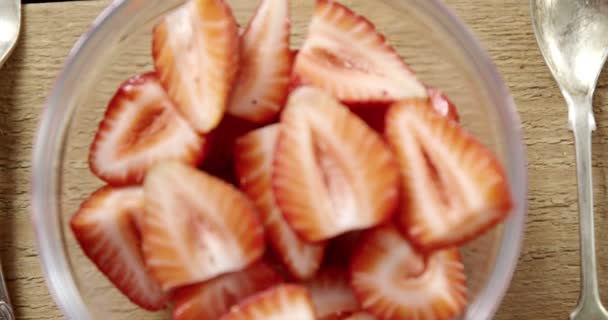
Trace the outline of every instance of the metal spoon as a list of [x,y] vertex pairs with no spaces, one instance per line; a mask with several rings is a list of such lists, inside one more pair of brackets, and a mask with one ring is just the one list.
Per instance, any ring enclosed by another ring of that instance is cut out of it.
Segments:
[[596,263],[591,162],[591,133],[596,126],[592,108],[592,99],[598,77],[608,54],[608,0],[531,0],[532,16],[536,37],[545,60],[558,84],[568,106],[570,127],[574,134],[576,154],[578,189],[578,199],[581,247],[581,291],[577,307],[570,313],[570,319],[583,320],[608,320],[608,313],[600,301],[597,278]]
[[[19,36],[21,24],[21,0],[0,0],[0,69],[12,52],[17,42]],[[0,264],[0,320],[14,320],[15,316],[11,305],[9,296],[1,266]]]
[[0,68],[12,52],[19,36],[21,23],[21,4],[20,0],[0,0]]

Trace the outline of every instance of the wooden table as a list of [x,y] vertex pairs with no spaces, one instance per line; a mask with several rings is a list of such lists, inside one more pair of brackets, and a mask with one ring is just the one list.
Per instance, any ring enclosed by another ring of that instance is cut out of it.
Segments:
[[[510,88],[518,106],[523,123],[529,156],[529,214],[525,244],[514,280],[496,319],[565,319],[576,303],[579,289],[579,274],[577,216],[574,158],[571,135],[566,126],[566,110],[563,100],[542,59],[536,45],[529,17],[528,3],[524,0],[447,0],[457,13],[468,23],[492,56]],[[15,307],[19,319],[58,319],[62,316],[48,293],[37,255],[30,220],[30,198],[29,187],[31,145],[45,96],[71,46],[109,0],[71,2],[24,5],[23,36],[19,45],[0,75],[0,220],[3,226],[0,238],[0,253]],[[597,218],[600,274],[602,285],[608,281],[608,237],[604,231],[608,225],[608,209],[606,197],[608,182],[608,143],[608,76],[603,75],[595,99],[595,107],[598,129],[594,135],[594,170]],[[608,297],[608,285],[604,285],[601,291],[604,297]]]

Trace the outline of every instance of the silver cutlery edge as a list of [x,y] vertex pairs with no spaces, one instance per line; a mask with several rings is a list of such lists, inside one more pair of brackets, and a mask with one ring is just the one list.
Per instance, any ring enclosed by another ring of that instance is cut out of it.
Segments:
[[[21,4],[20,0],[0,0],[0,68],[12,53],[18,39],[21,27]],[[0,265],[0,320],[14,320],[15,318],[13,309],[10,301],[10,297],[7,289],[4,274]]]
[[574,135],[577,171],[581,272],[581,289],[577,305],[569,316],[573,320],[608,320],[608,313],[602,304],[599,293],[598,285],[595,238],[593,198],[591,136],[596,126],[592,106],[592,100],[598,78],[608,54],[608,0],[572,0],[564,1],[542,0],[531,0],[531,12],[535,34],[541,51],[550,70],[559,86],[568,106],[569,125]]

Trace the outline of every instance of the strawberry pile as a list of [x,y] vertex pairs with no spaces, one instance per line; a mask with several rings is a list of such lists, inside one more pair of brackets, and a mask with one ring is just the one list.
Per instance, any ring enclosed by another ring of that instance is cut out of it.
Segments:
[[146,310],[160,310],[172,306],[174,320],[318,319],[361,320],[450,319],[464,312],[467,303],[466,280],[459,247],[501,222],[511,210],[512,202],[505,173],[495,156],[459,124],[456,108],[440,90],[423,85],[370,22],[342,5],[330,0],[318,0],[302,47],[297,52],[290,49],[289,0],[263,0],[242,34],[225,0],[192,0],[165,16],[153,31],[154,72],[136,76],[126,81],[111,100],[92,145],[89,158],[91,171],[107,184],[85,200],[71,221],[71,229],[86,255],[126,297]]

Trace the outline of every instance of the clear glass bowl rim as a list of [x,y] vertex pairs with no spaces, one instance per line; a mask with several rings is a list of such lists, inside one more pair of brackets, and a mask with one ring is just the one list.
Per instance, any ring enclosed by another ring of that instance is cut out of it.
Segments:
[[[61,182],[60,174],[65,137],[74,109],[70,99],[70,85],[83,63],[81,54],[83,50],[89,50],[96,45],[99,34],[112,25],[122,23],[120,19],[131,2],[140,0],[115,0],[97,17],[87,32],[81,36],[70,52],[47,99],[34,143],[32,171],[32,220],[40,259],[51,294],[66,318],[84,320],[93,318],[80,294],[71,270],[63,240],[59,198]],[[527,208],[527,194],[526,155],[520,120],[511,96],[496,68],[471,32],[441,0],[409,0],[431,17],[432,21],[441,25],[441,30],[458,44],[458,48],[479,77],[483,80],[491,100],[495,102],[495,111],[502,126],[505,142],[506,166],[516,207],[505,224],[496,262],[487,284],[474,305],[470,305],[464,320],[490,319],[494,315],[508,288],[517,264],[522,244]]]

